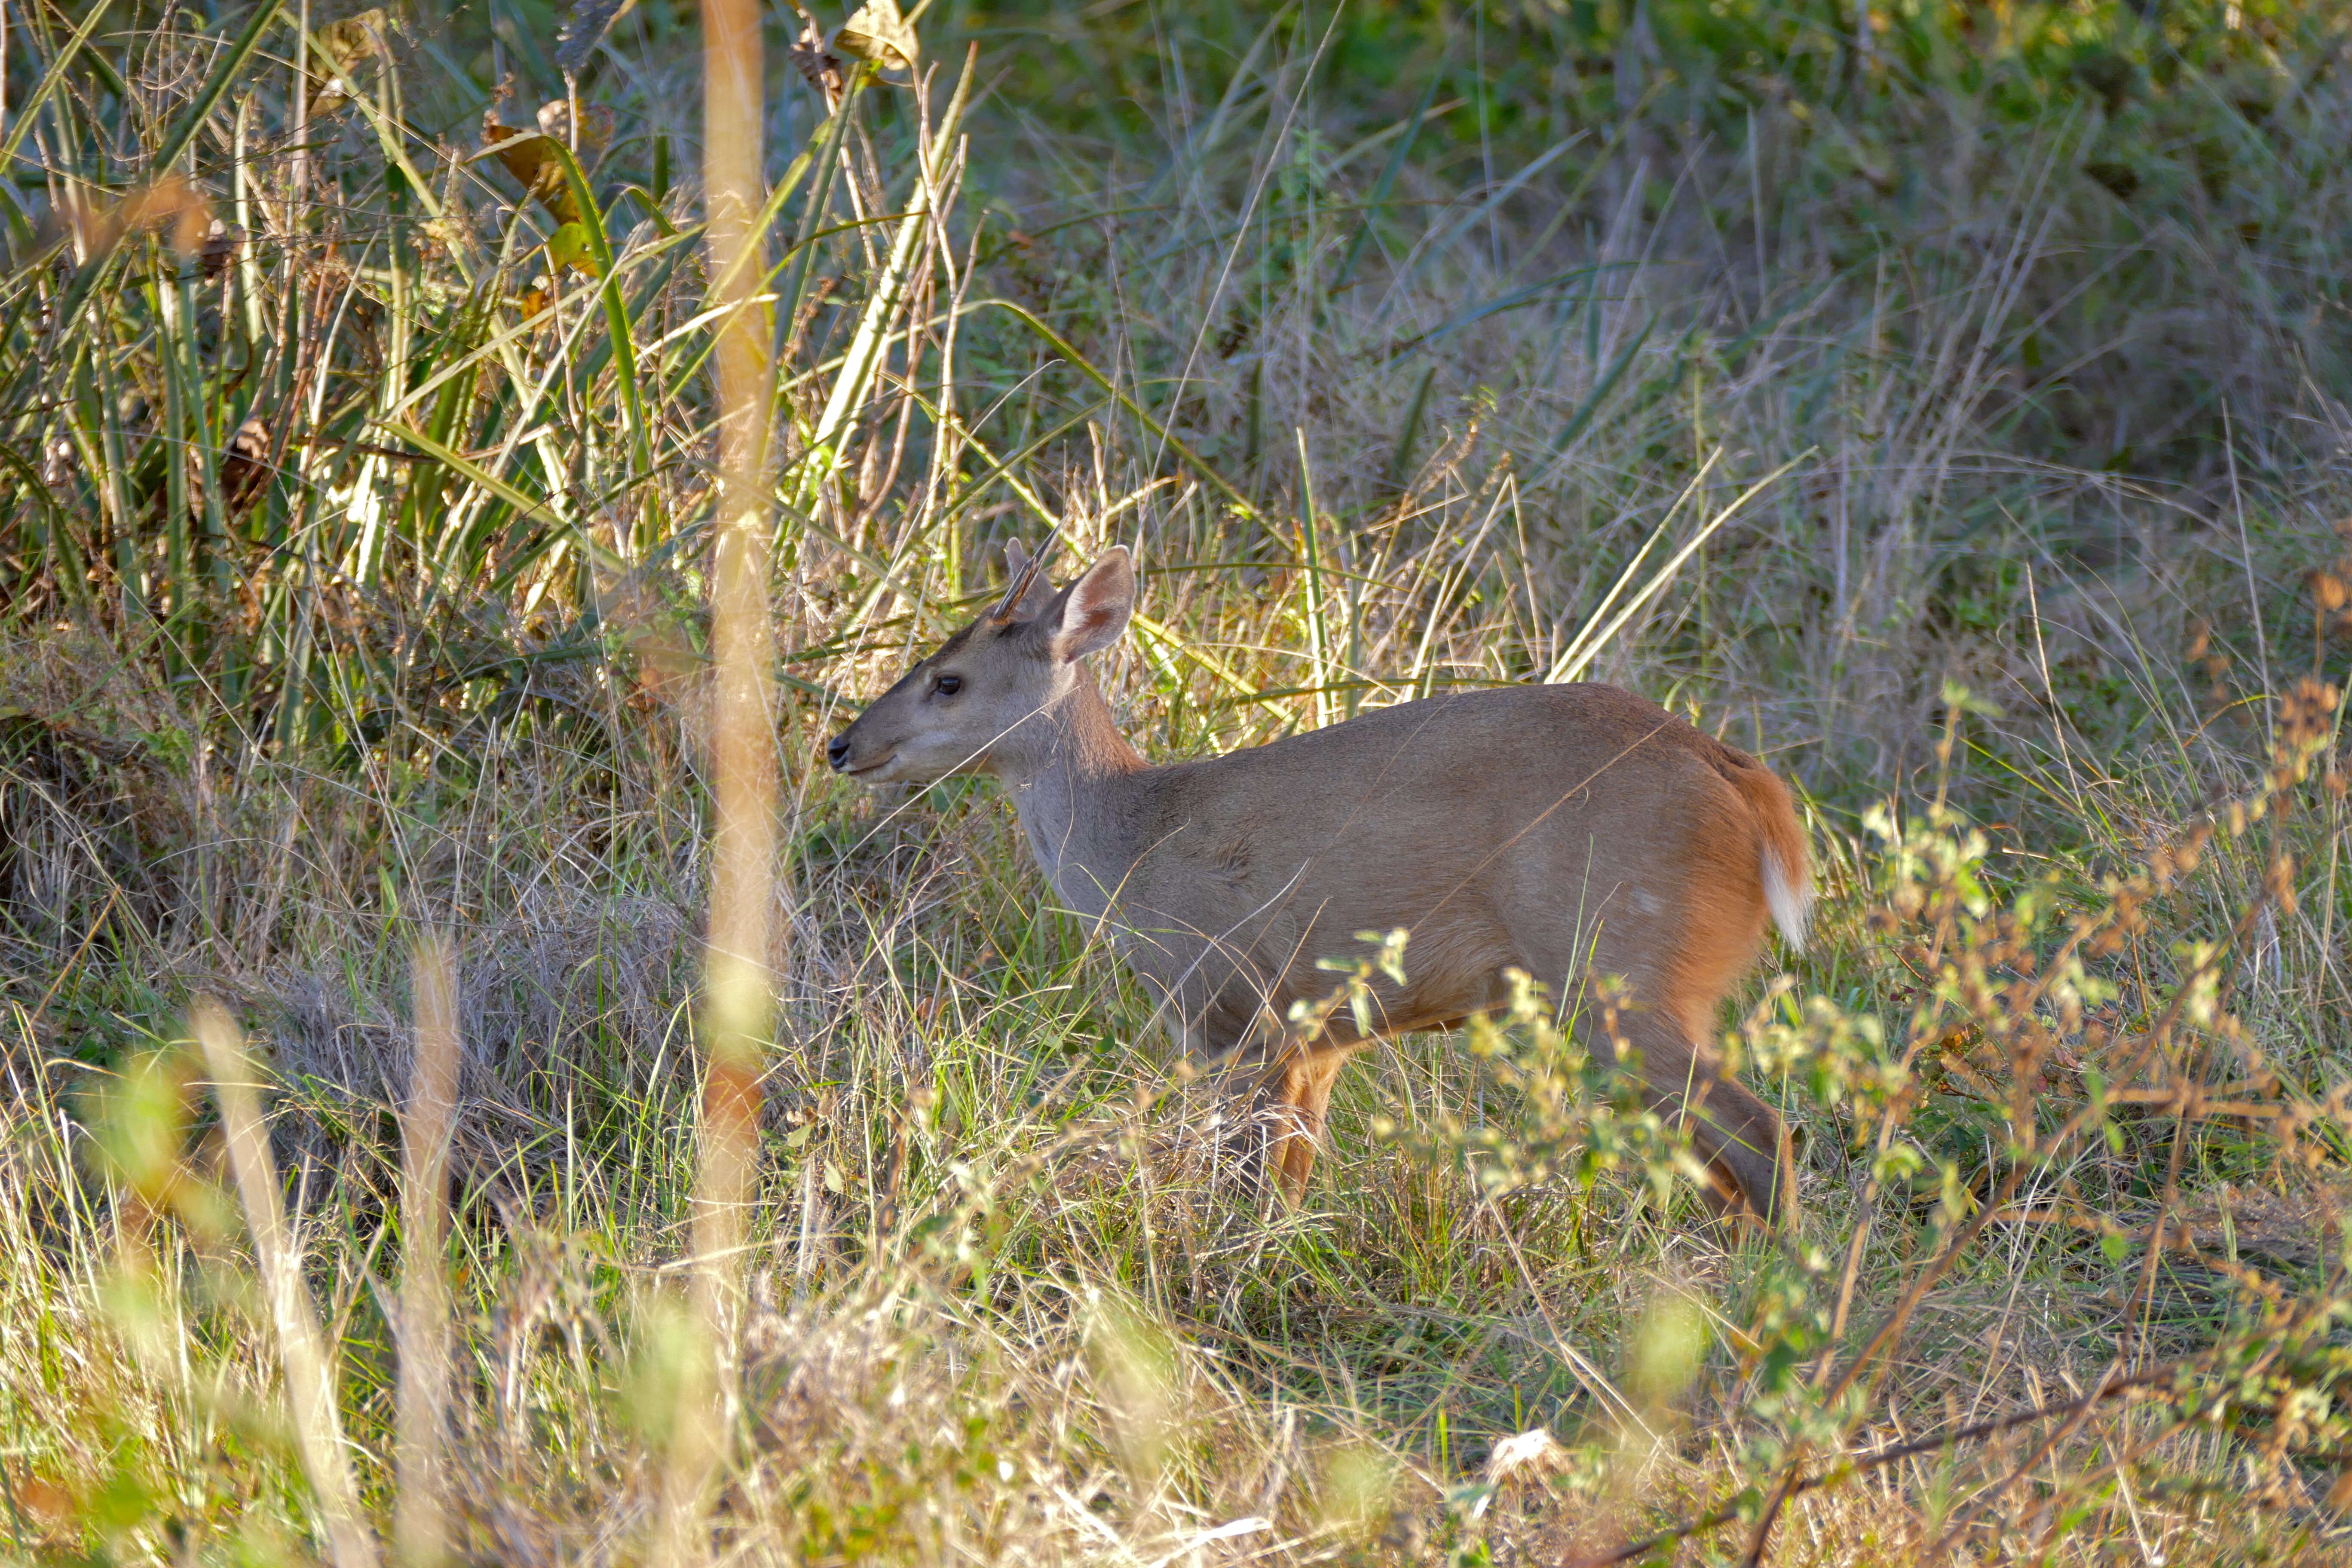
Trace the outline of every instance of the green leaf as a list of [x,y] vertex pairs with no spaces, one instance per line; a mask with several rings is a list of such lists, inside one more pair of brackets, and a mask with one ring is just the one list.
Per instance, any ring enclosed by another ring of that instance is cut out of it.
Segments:
[[578,221],[559,225],[551,235],[545,247],[550,263],[554,267],[570,268],[595,277],[604,277],[604,268],[585,226]]

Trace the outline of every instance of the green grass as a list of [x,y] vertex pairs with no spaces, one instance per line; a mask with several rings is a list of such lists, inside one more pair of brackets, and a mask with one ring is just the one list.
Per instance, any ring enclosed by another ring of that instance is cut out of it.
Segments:
[[[21,1558],[102,1563],[345,1559],[392,1535],[401,1419],[402,1152],[415,942],[451,934],[463,1047],[446,1275],[457,1372],[436,1443],[457,1482],[434,1522],[465,1561],[650,1560],[684,1506],[696,1547],[775,1561],[1555,1562],[1734,1510],[1667,1561],[1740,1563],[1772,1496],[1772,1563],[2323,1561],[2341,1552],[2348,1033],[2340,710],[2302,681],[2343,683],[2352,177],[2343,7],[2278,4],[1861,8],[1608,1],[1474,9],[938,5],[921,18],[923,87],[853,76],[837,116],[769,40],[781,825],[776,1024],[740,1314],[715,1348],[688,1308],[709,814],[712,405],[693,12],[640,0],[567,85],[543,5],[348,19],[340,12],[11,8],[0,181],[0,1538]],[[868,796],[823,768],[823,740],[1002,581],[1001,543],[1055,530],[1066,569],[1114,540],[1140,547],[1139,626],[1099,673],[1154,760],[1221,752],[1442,689],[1575,674],[1624,683],[1769,759],[1802,795],[1826,896],[1814,942],[1769,962],[1723,1027],[1807,1141],[1802,1219],[1777,1238],[1709,1230],[1664,1140],[1538,1012],[1369,1052],[1344,1081],[1308,1205],[1266,1212],[1218,1175],[1208,1099],[1172,1076],[1140,991],[1052,900],[990,785]],[[341,1539],[300,1382],[188,1017],[200,994],[226,1003],[267,1069],[269,1147],[362,1517]],[[725,1368],[717,1486],[683,1506],[671,1478],[696,1366]],[[510,126],[577,92],[583,132],[484,157],[484,110]]]

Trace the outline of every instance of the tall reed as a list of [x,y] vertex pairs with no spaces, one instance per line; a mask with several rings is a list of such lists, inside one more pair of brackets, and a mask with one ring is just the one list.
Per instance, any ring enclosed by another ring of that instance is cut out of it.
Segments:
[[757,0],[702,0],[706,239],[713,280],[716,470],[711,629],[709,909],[699,1035],[705,1063],[692,1227],[696,1321],[702,1340],[686,1364],[670,1437],[667,1560],[701,1561],[699,1532],[706,1493],[740,1420],[733,1378],[749,1207],[756,1195],[761,1084],[772,1016],[772,924],[775,901],[776,721],[772,707],[774,650],[769,603],[771,520],[769,441],[775,332],[765,298],[763,65]]
[[[2013,8],[1647,0],[1638,6],[932,8],[926,45],[973,45],[952,91],[891,38],[887,7],[729,66],[725,14],[640,0],[602,37],[539,37],[530,7],[436,26],[260,5],[212,29],[151,6],[6,10],[0,366],[0,1537],[16,1557],[118,1561],[467,1560],[1539,1562],[1690,1552],[1848,1563],[2325,1556],[2340,1544],[2347,1125],[2344,542],[2351,110],[2337,7],[2209,0]],[[1238,1205],[1118,963],[1057,909],[984,781],[876,800],[798,761],[990,586],[1006,539],[1053,532],[1066,566],[1117,538],[1144,563],[1137,636],[1097,672],[1148,753],[1181,760],[1452,688],[1576,676],[1636,686],[1799,783],[1825,875],[1820,934],[1723,1020],[1747,1076],[1808,1134],[1801,1226],[1751,1241],[1696,1224],[1675,1149],[1530,985],[1487,1027],[1398,1043],[1341,1091],[1324,1183],[1297,1214]],[[201,1115],[181,1020],[192,990],[232,998],[254,1041]]]

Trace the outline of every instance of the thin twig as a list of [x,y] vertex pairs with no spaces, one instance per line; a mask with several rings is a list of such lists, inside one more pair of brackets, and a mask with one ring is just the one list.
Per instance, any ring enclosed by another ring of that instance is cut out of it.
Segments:
[[[1859,1458],[1836,1463],[1811,1476],[1788,1483],[1782,1500],[1912,1458],[1970,1442],[2050,1417],[2084,1412],[2102,1401],[2165,1380],[2189,1363],[2170,1363],[2124,1377],[2110,1379],[2092,1393],[2061,1404],[2039,1405],[1939,1435],[1883,1448]],[[1739,1508],[1734,1503],[1721,1506],[1704,1516],[1606,1553],[1568,1559],[1561,1568],[1599,1568],[1638,1560],[1660,1547],[1726,1525],[1739,1517]]]

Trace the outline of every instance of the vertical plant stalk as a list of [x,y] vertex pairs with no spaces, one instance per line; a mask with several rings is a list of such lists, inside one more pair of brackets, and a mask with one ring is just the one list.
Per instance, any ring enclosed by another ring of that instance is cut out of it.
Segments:
[[731,1285],[753,1167],[763,1043],[772,1023],[770,953],[777,777],[772,697],[773,651],[767,591],[770,566],[767,429],[772,368],[766,311],[754,304],[755,284],[766,272],[763,240],[751,222],[761,205],[761,86],[760,17],[755,0],[705,0],[707,109],[706,180],[713,271],[725,279],[716,350],[719,489],[713,599],[715,812],[704,1020],[707,1068],[696,1237],[705,1321],[717,1330]]
[[217,1002],[202,997],[193,1010],[191,1022],[205,1052],[222,1114],[224,1134],[277,1340],[290,1418],[303,1466],[320,1511],[336,1568],[375,1568],[376,1546],[364,1523],[334,1401],[333,1383],[285,1221],[278,1186],[241,1032]]
[[413,956],[412,981],[415,1036],[412,1082],[403,1118],[402,1243],[394,1556],[402,1568],[433,1568],[446,1560],[447,1479],[444,1450],[449,1381],[449,1301],[446,1265],[450,1142],[458,1082],[459,1040],[451,953],[446,940],[436,935],[420,941]]
[[1332,689],[1336,675],[1330,655],[1327,619],[1327,596],[1323,581],[1311,463],[1303,426],[1294,429],[1298,458],[1300,495],[1299,551],[1305,570],[1302,584],[1304,592],[1303,613],[1307,637],[1311,667],[1309,679],[1317,729],[1325,728],[1338,721],[1339,707]]
[[693,1202],[694,1304],[702,1336],[680,1376],[667,1478],[664,1554],[672,1563],[700,1561],[703,1504],[730,1432],[725,1377],[740,1292],[740,1251],[754,1189],[763,1043],[772,1025],[770,942],[774,886],[776,758],[771,691],[772,652],[767,591],[769,570],[768,432],[773,333],[754,295],[766,272],[763,237],[753,217],[762,210],[762,66],[759,8],[754,0],[703,0],[706,102],[704,167],[710,273],[714,282],[718,489],[714,526],[711,899],[700,1031],[706,1056],[697,1187]]

